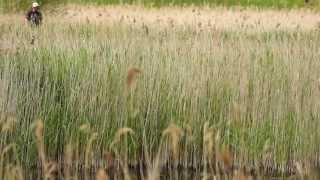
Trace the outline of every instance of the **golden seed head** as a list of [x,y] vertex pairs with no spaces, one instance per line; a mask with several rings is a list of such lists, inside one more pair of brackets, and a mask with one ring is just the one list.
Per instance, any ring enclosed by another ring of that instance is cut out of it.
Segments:
[[109,178],[107,174],[104,169],[99,169],[96,174],[96,180],[108,180]]
[[131,128],[126,127],[118,129],[116,133],[115,132],[115,136],[113,142],[111,144],[112,146],[119,142],[120,142],[122,136],[129,134],[133,135],[135,134],[133,130]]
[[181,138],[183,135],[183,130],[175,125],[174,124],[170,124],[167,129],[164,130],[162,134],[164,136],[168,136],[170,138],[170,142],[171,146],[170,146],[172,154],[174,159],[177,159],[179,154],[179,142]]

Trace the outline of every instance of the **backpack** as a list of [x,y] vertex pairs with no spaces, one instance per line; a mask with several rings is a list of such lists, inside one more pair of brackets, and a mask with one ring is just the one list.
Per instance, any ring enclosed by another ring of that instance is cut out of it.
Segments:
[[32,25],[36,25],[36,26],[40,25],[41,21],[41,18],[39,13],[37,12],[32,12],[30,15],[30,21]]

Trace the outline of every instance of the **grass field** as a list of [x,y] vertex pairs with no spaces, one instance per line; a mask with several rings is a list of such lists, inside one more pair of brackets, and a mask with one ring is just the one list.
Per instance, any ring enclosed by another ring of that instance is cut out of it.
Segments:
[[[42,28],[31,28],[18,20],[18,15],[1,15],[0,33],[0,107],[1,112],[0,129],[0,177],[12,177],[29,176],[28,170],[38,166],[44,178],[50,179],[57,167],[63,167],[65,175],[77,177],[82,176],[69,169],[78,163],[84,166],[86,179],[89,175],[89,167],[94,167],[93,172],[112,163],[108,152],[114,152],[128,180],[126,161],[135,164],[139,159],[148,165],[149,179],[158,179],[157,169],[167,164],[190,166],[203,173],[213,174],[218,169],[228,170],[238,167],[259,169],[258,174],[265,175],[283,176],[291,174],[303,176],[319,164],[320,138],[319,127],[320,103],[320,33],[316,18],[319,14],[281,11],[272,13],[279,22],[270,22],[270,18],[259,15],[262,11],[236,11],[221,9],[199,10],[201,18],[191,19],[183,15],[189,13],[197,14],[198,10],[175,8],[142,11],[149,19],[141,19],[135,7],[130,7],[122,13],[136,12],[122,16],[120,7],[110,7],[101,11],[94,10],[96,19],[89,19],[81,14],[89,12],[91,8],[69,9],[67,20],[58,20],[55,15],[47,16]],[[206,15],[216,11],[230,15],[223,19],[226,25],[231,18],[235,29],[215,21],[210,23],[205,19]],[[118,11],[110,20],[105,16],[108,11]],[[297,18],[292,25],[291,17],[307,16],[309,21]],[[257,17],[256,24],[252,26],[250,19]],[[163,23],[156,23],[158,17]],[[102,178],[105,173],[99,171]],[[63,13],[57,12],[58,18]],[[182,13],[177,17],[176,12]]]
[[[152,7],[175,6],[187,6],[191,5],[202,6],[221,6],[228,7],[235,6],[248,7],[271,8],[306,8],[319,9],[320,5],[320,1],[316,0],[37,0],[40,4],[48,7],[53,5],[60,4],[67,4],[71,3],[76,4],[86,4],[105,5],[128,4],[142,5],[146,7]],[[0,0],[0,13],[2,8],[5,12],[25,9],[30,6],[30,1],[26,0],[18,0],[14,1],[10,0]]]

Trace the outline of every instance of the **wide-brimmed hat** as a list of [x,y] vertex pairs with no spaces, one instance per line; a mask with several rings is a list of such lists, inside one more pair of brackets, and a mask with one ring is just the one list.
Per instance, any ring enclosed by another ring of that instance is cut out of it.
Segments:
[[36,2],[33,2],[32,5],[33,8],[41,6]]

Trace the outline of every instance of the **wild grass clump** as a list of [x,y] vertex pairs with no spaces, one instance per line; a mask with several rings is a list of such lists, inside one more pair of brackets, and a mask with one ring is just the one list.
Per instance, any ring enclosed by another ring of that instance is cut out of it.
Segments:
[[[166,167],[178,168],[182,165],[198,172],[204,172],[206,178],[213,174],[217,177],[227,171],[232,176],[240,178],[258,169],[273,175],[283,175],[290,171],[282,167],[297,168],[302,177],[307,172],[300,162],[315,162],[319,155],[320,133],[319,91],[320,65],[319,61],[320,33],[316,30],[305,31],[299,30],[288,32],[284,31],[258,32],[206,30],[198,31],[192,27],[172,28],[149,27],[149,34],[145,36],[145,30],[134,26],[117,24],[110,26],[91,24],[60,24],[49,23],[36,30],[14,24],[4,27],[0,41],[14,44],[0,52],[0,106],[1,110],[0,129],[1,177],[15,174],[18,178],[35,167],[42,168],[43,177],[49,179],[58,174],[63,169],[65,175],[72,177],[81,177],[81,170],[85,171],[84,177],[88,178],[93,174],[96,179],[105,179],[114,175],[110,169],[119,169],[121,176],[129,180],[132,166],[148,170],[144,176],[156,180]],[[35,33],[37,35],[34,44],[29,44]],[[104,166],[111,171],[103,171]]]

